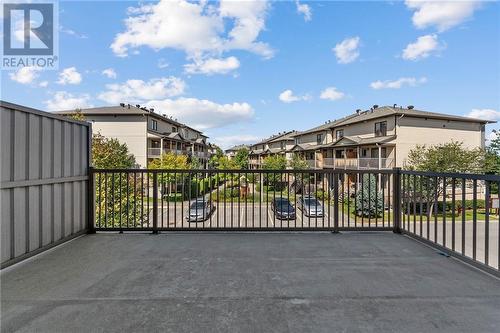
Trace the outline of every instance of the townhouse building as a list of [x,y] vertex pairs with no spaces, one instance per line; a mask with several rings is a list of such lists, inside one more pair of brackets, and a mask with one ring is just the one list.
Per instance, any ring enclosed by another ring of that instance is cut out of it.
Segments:
[[293,136],[298,132],[293,130],[276,134],[257,143],[250,146],[249,159],[249,165],[251,169],[256,169],[260,168],[262,164],[264,159],[269,156],[276,154],[285,156],[287,160],[291,160],[293,154],[292,149],[295,141]]
[[238,151],[242,149],[250,150],[250,149],[249,145],[242,144],[240,145],[236,145],[225,150],[224,152],[226,156],[230,159],[233,159]]
[[[343,118],[327,122],[314,128],[300,132],[295,132],[287,137],[288,142],[293,139],[293,144],[288,144],[275,153],[297,154],[303,157],[311,168],[318,169],[326,168],[339,169],[386,169],[396,167],[405,167],[409,152],[418,145],[433,145],[456,141],[462,142],[465,147],[471,149],[485,146],[485,125],[491,121],[459,116],[417,110],[410,106],[404,108],[396,105],[379,107],[375,104],[371,109],[363,111],[358,110],[354,113]],[[258,150],[252,150],[252,157],[255,161],[254,152],[266,151],[271,154],[269,139],[254,145]],[[263,154],[258,156],[267,156]]]
[[[81,114],[92,124],[93,132],[110,138],[114,138],[128,146],[130,152],[135,156],[139,168],[146,168],[149,162],[167,152],[186,155],[190,157],[197,157],[203,166],[207,165],[210,156],[209,151],[210,147],[206,136],[200,131],[179,122],[163,114],[156,113],[154,109],[150,109],[137,105],[123,104],[116,106],[81,109]],[[68,110],[55,113],[66,115],[74,114],[76,110]]]

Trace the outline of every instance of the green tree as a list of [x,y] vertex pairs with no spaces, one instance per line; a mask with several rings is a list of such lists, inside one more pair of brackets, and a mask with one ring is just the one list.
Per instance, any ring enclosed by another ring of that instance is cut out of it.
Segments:
[[[461,142],[452,141],[448,143],[431,146],[427,146],[419,145],[409,152],[408,158],[407,169],[419,171],[426,171],[444,173],[477,173],[484,172],[485,166],[485,152],[482,148],[470,149],[465,148]],[[409,205],[417,205],[421,200],[424,204],[428,215],[430,216],[434,210],[434,203],[444,192],[445,185],[442,178],[427,177],[407,178],[405,185],[405,190],[402,194]],[[456,185],[460,187],[460,180],[456,180]],[[408,209],[408,207],[403,207],[403,209]]]
[[[160,158],[154,159],[148,164],[148,169],[171,170],[168,172],[162,172],[158,174],[158,184],[162,195],[167,195],[167,200],[174,199],[175,201],[178,189],[178,185],[181,185],[184,190],[186,187],[187,173],[176,173],[175,170],[184,170],[189,169],[188,159],[186,155],[175,154],[171,152],[161,154]],[[187,195],[183,189],[181,196]]]
[[210,157],[208,164],[209,168],[214,169],[218,169],[218,165],[219,159],[223,157],[224,155],[224,153],[222,149],[218,146],[214,144],[213,145],[215,148],[215,154]]
[[117,139],[104,137],[99,133],[93,135],[92,144],[92,164],[94,168],[113,169],[122,168],[120,169],[134,168],[136,165],[135,157],[130,153],[126,144],[120,143]]
[[202,164],[200,160],[197,156],[191,156],[188,163],[189,169],[193,169],[194,170],[198,169],[202,169]]
[[486,149],[484,172],[487,174],[500,174],[500,132],[493,130],[495,136],[490,142]]
[[[287,163],[285,156],[279,155],[272,155],[264,158],[262,168],[265,170],[285,170]],[[275,190],[281,185],[282,181],[282,173],[265,173],[264,176],[264,182]]]
[[86,119],[84,115],[83,114],[81,109],[77,108],[76,110],[75,108],[75,112],[67,116],[70,118],[74,120],[81,121],[86,121]]
[[[96,223],[101,226],[114,227],[125,226],[128,222],[128,226],[139,226],[146,222],[149,213],[142,204],[143,193],[147,187],[147,178],[145,184],[142,177],[132,173],[120,172],[106,173],[100,172],[95,174],[95,209]],[[92,164],[94,168],[111,169],[128,169],[136,167],[135,157],[130,153],[126,144],[122,144],[116,139],[104,137],[98,133],[93,135],[92,146]]]
[[236,153],[234,157],[234,161],[238,169],[248,169],[249,161],[249,152],[247,148],[240,148]]
[[431,146],[419,145],[410,151],[408,155],[407,166],[409,170],[440,172],[455,172],[459,173],[476,172],[481,172],[483,169],[485,152],[481,148],[469,149],[463,147],[463,143],[454,141],[447,143]]
[[356,195],[355,200],[355,211],[356,215],[364,217],[381,217],[384,211],[382,194],[378,191],[376,179],[375,175],[371,174],[363,174],[363,183],[361,188]]
[[297,154],[293,154],[292,158],[289,163],[289,166],[294,170],[305,170],[309,169],[309,165],[305,159],[306,158],[304,158]]

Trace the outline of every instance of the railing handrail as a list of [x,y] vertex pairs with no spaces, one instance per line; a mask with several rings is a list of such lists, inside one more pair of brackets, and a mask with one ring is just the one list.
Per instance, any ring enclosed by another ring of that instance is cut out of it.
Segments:
[[457,178],[469,180],[479,180],[495,182],[500,182],[500,175],[483,174],[463,173],[456,173],[446,172],[444,173],[438,172],[422,171],[406,170],[401,170],[401,174],[420,176],[433,177],[443,178],[441,177],[450,178]]
[[[309,173],[332,174],[344,174],[350,172],[343,169],[266,169],[228,169],[224,170],[216,169],[136,169],[102,169],[96,168],[91,171],[94,173],[226,173],[230,174],[238,173],[242,174],[247,173],[288,173],[305,174]],[[353,170],[352,173],[388,174],[392,174],[394,173],[392,169],[385,169],[381,170],[375,169],[369,170]]]

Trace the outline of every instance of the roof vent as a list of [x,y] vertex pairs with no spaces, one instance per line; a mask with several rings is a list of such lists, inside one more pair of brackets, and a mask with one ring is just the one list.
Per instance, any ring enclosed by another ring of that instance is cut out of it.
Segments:
[[128,109],[130,109],[131,105],[129,104],[127,104]]
[[361,109],[357,109],[356,112],[356,114],[360,115],[359,114],[361,111]]
[[410,110],[414,109],[414,106],[412,105],[410,105],[406,107],[408,108],[406,109]]
[[120,103],[121,108],[122,107],[125,107],[125,103]]
[[150,108],[150,110],[149,108],[150,112],[154,112],[154,108]]
[[376,109],[380,106],[377,105],[373,105],[373,109]]
[[396,108],[397,104],[393,104],[393,108]]
[[140,108],[141,107],[140,104],[136,104],[136,108]]

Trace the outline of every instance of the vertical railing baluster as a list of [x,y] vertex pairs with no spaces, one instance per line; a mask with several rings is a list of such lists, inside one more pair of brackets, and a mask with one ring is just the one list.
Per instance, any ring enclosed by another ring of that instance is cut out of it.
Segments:
[[[487,181],[485,181],[485,228],[484,249],[484,264],[489,265],[489,218],[490,196],[490,183]],[[499,231],[500,233],[500,228]]]
[[[153,190],[153,203],[152,207],[153,213],[153,234],[158,234],[158,176],[157,172],[152,172],[153,180],[152,184]],[[149,195],[148,197],[148,203],[149,201]]]
[[461,215],[462,219],[461,240],[461,249],[462,255],[465,255],[465,245],[466,239],[465,235],[466,229],[466,179],[462,177],[462,217]]
[[475,178],[473,181],[473,227],[472,234],[473,232],[472,239],[472,256],[474,260],[476,260],[477,248],[477,181]]
[[456,219],[455,215],[456,209],[456,197],[455,199],[456,193],[456,178],[453,177],[452,180],[451,184],[452,188],[452,204],[451,202],[452,208],[451,207],[452,213],[452,236],[451,234],[452,240],[452,250],[455,251],[455,247],[456,239],[455,241],[456,233],[455,227],[456,225]]
[[447,188],[446,177],[443,177],[443,191],[442,206],[443,204],[442,213],[443,214],[442,223],[443,223],[442,230],[443,235],[442,236],[442,244],[445,248],[446,246],[446,225],[447,221],[446,216],[446,202]]

